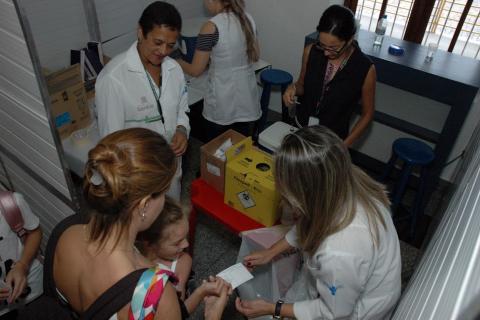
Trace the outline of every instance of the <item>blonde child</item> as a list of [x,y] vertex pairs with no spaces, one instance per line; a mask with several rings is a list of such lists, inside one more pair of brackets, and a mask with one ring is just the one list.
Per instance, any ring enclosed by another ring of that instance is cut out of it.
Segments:
[[189,229],[188,220],[179,204],[167,196],[164,207],[162,212],[148,229],[138,234],[137,239],[137,246],[143,255],[163,268],[174,272],[178,279],[177,289],[188,313],[191,314],[204,298],[212,295],[219,296],[223,288],[228,285],[224,280],[210,276],[208,281],[204,280],[201,285],[197,288],[186,298],[186,287],[191,272],[192,262],[191,256],[185,252],[189,245],[187,238]]

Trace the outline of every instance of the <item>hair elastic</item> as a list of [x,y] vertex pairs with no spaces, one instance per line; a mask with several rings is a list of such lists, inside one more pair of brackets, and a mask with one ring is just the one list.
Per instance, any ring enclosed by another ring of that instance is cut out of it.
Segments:
[[100,173],[95,169],[92,169],[92,174],[90,178],[90,181],[93,185],[98,186],[104,183],[104,180]]

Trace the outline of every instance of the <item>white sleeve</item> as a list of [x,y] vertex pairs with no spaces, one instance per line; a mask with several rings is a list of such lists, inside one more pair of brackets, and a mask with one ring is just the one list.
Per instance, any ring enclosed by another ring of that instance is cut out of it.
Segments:
[[98,116],[98,125],[100,136],[101,138],[113,132],[124,129],[125,123],[124,102],[122,98],[124,93],[122,90],[121,85],[114,79],[108,76],[106,76],[97,80],[95,87],[95,104]]
[[288,243],[291,246],[295,248],[299,248],[297,233],[297,228],[295,223],[285,235],[285,239]]
[[17,204],[20,209],[24,222],[24,229],[29,230],[33,230],[39,227],[39,218],[32,212],[30,207],[23,196],[19,193],[14,192],[14,197]]
[[190,129],[189,118],[187,114],[190,110],[189,111],[188,100],[188,95],[187,88],[184,76],[182,71],[181,75],[181,79],[180,83],[181,83],[179,95],[179,101],[177,117],[177,126],[182,126],[186,128],[187,132],[187,137],[188,139],[190,133]]
[[314,257],[305,262],[307,268],[315,280],[315,286],[318,293],[318,299],[307,300],[294,303],[294,313],[296,318],[304,320],[323,319],[349,318],[353,312],[357,301],[367,281],[370,262],[365,260],[362,255],[348,252],[329,252],[326,250],[316,252]]

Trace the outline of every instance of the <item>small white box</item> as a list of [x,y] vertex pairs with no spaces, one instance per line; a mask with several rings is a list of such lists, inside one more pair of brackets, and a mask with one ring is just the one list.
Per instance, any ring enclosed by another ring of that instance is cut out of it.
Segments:
[[258,142],[262,146],[273,152],[275,152],[280,146],[284,138],[287,134],[292,133],[299,129],[286,123],[278,121],[260,133]]

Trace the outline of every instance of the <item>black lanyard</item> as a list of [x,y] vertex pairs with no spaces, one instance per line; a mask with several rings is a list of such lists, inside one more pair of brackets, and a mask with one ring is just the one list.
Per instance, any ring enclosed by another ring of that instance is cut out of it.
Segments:
[[[152,91],[154,95],[155,99],[157,103],[157,108],[159,113],[160,119],[163,125],[164,123],[164,118],[162,109],[160,101],[160,95],[158,94],[157,93],[154,85],[152,81],[151,77],[145,67],[144,67],[146,74],[148,80]],[[159,91],[161,90],[159,86]]]

